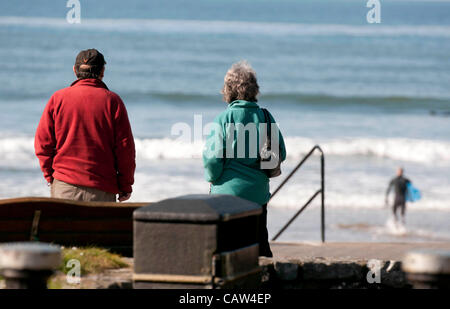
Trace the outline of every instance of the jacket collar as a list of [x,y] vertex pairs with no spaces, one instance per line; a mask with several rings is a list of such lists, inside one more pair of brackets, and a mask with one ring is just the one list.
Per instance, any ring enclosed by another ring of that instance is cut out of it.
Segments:
[[252,108],[257,108],[259,107],[257,103],[256,102],[252,102],[243,100],[236,100],[232,102],[231,102],[228,107],[230,108],[233,107]]
[[79,79],[75,81],[71,84],[71,87],[78,86],[89,86],[99,88],[103,88],[109,90],[105,83],[104,84],[101,80],[92,78],[93,79]]

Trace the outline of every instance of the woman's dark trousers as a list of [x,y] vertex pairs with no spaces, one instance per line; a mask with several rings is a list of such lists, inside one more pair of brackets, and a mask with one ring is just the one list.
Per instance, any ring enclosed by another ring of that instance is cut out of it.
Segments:
[[267,224],[267,204],[263,205],[262,204],[263,212],[260,218],[259,231],[259,255],[262,256],[271,257],[273,256],[272,252],[270,248],[268,235]]

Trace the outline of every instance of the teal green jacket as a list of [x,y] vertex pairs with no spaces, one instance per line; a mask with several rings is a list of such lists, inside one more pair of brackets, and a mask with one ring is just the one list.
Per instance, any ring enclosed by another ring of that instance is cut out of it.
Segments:
[[[205,148],[203,152],[203,160],[205,171],[205,179],[211,183],[211,194],[229,194],[249,200],[261,205],[266,204],[270,197],[269,180],[264,171],[260,169],[259,152],[259,123],[265,123],[264,113],[256,103],[242,100],[237,100],[230,103],[226,110],[216,117],[210,134],[206,141]],[[286,157],[285,144],[281,132],[279,134],[280,157],[283,162]],[[234,134],[227,134],[234,125]],[[271,114],[271,123],[276,123]],[[245,153],[243,146],[245,142]]]

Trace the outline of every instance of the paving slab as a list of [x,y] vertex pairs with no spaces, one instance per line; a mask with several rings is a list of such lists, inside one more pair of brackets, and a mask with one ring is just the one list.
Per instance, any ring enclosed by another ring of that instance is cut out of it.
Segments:
[[401,261],[404,255],[409,251],[419,249],[429,249],[450,250],[450,242],[439,242],[389,243],[378,243],[374,242],[368,243],[350,242],[340,243],[342,242],[316,243],[299,243],[277,242],[272,242],[271,246],[274,256],[273,260],[297,260],[308,261],[322,259],[328,260],[343,261],[368,260],[372,259]]

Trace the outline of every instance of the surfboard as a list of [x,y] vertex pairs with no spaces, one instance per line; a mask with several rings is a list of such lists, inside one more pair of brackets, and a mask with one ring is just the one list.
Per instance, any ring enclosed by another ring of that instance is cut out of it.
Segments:
[[406,200],[406,201],[411,202],[415,202],[421,199],[421,195],[420,190],[413,186],[411,182],[410,181],[407,185]]

